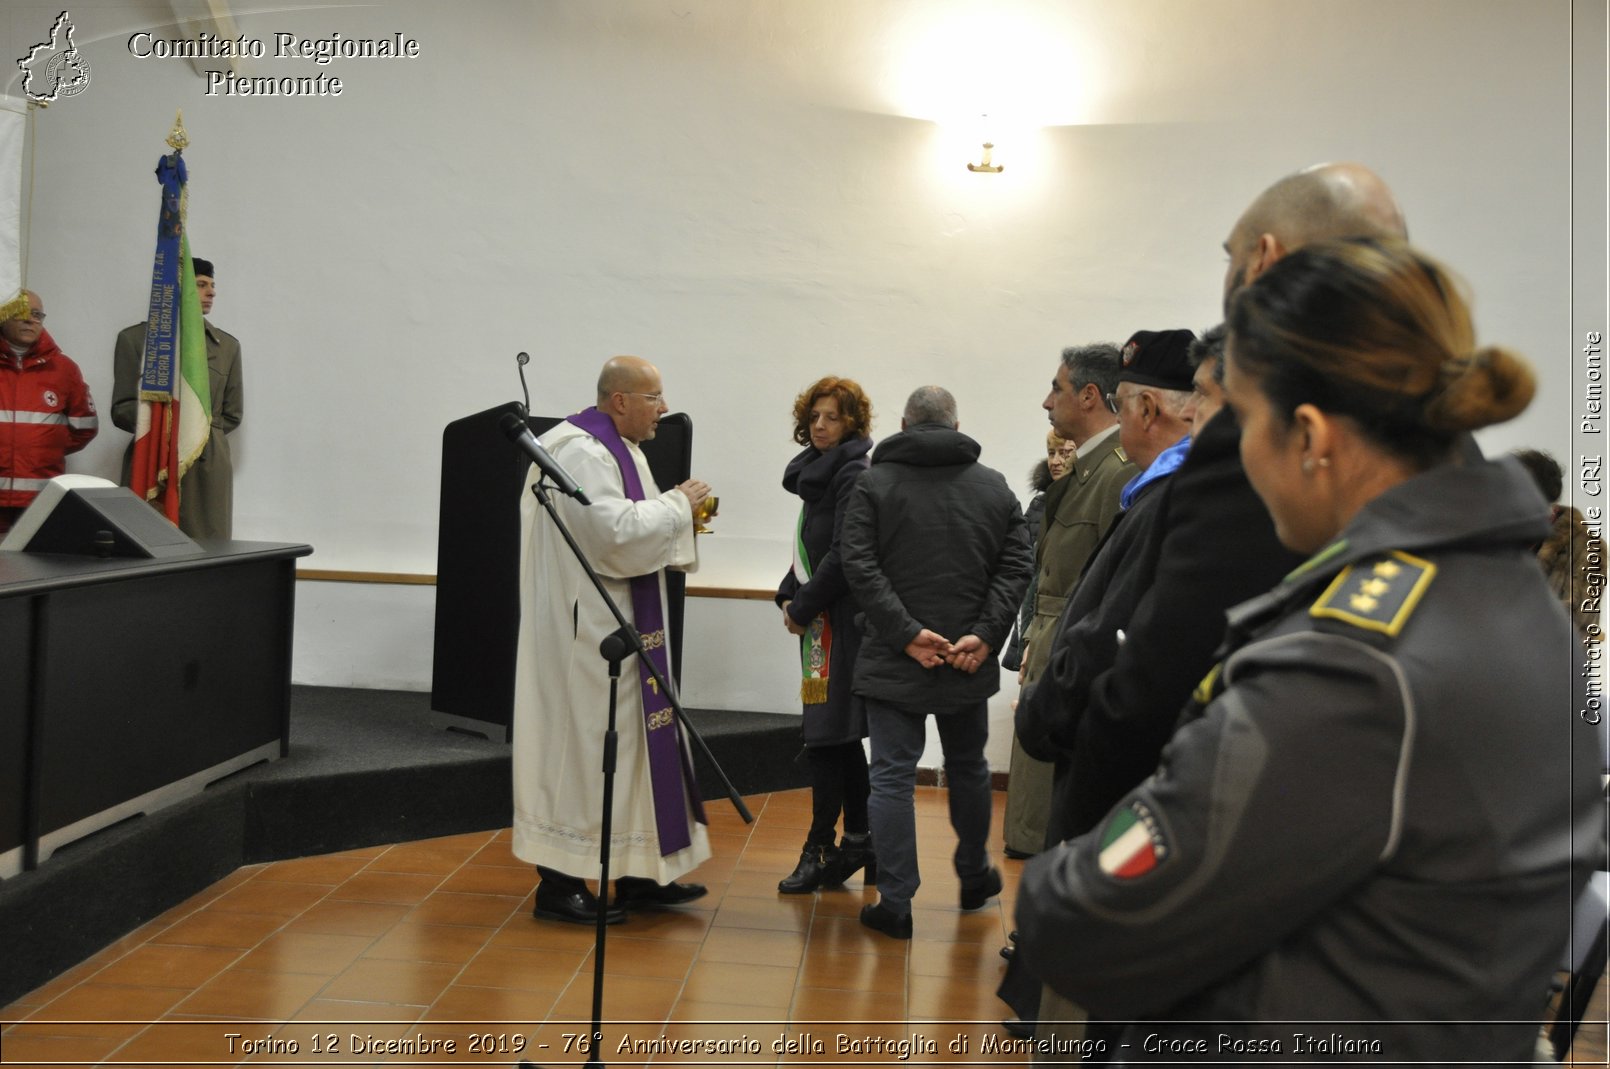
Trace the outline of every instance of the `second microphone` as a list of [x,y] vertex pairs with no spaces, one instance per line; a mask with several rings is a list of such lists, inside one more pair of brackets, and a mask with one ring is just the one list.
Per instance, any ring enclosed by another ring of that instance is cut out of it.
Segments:
[[559,492],[573,498],[583,505],[590,505],[591,501],[575,481],[538,441],[518,414],[509,411],[499,421],[499,426],[506,436],[534,462],[546,477],[552,480]]

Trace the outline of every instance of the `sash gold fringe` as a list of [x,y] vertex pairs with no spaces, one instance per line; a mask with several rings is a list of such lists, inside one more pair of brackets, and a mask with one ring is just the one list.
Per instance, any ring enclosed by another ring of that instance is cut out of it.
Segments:
[[818,677],[801,679],[801,699],[803,704],[822,704],[828,701],[828,677]]

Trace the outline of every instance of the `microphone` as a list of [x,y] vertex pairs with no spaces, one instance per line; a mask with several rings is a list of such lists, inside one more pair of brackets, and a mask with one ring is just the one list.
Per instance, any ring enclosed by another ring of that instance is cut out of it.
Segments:
[[517,368],[524,396],[524,403],[522,409],[522,415],[529,415],[530,398],[525,376],[524,369],[531,359],[528,353],[522,351],[517,354],[516,358]]
[[506,436],[537,465],[544,475],[553,481],[560,493],[570,496],[584,506],[592,504],[585,493],[559,463],[540,444],[519,415],[509,411],[500,419],[499,426]]

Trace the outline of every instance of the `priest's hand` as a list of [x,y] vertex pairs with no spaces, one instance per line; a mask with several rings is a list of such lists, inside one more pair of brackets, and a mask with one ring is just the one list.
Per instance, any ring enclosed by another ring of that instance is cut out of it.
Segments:
[[687,498],[691,511],[696,511],[701,503],[710,496],[711,488],[708,484],[695,479],[691,479],[675,486],[675,489],[683,494]]

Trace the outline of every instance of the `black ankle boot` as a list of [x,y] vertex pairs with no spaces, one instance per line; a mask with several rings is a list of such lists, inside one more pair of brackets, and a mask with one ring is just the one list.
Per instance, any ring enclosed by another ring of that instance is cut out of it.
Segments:
[[779,883],[778,892],[784,894],[800,894],[811,893],[823,885],[825,876],[833,872],[839,861],[839,851],[832,844],[822,845],[807,843],[802,851],[799,863],[791,874]]
[[838,864],[830,875],[823,880],[823,886],[838,886],[858,871],[865,870],[863,886],[875,886],[877,882],[877,860],[873,851],[869,833],[851,834],[846,833],[841,840],[838,853]]

